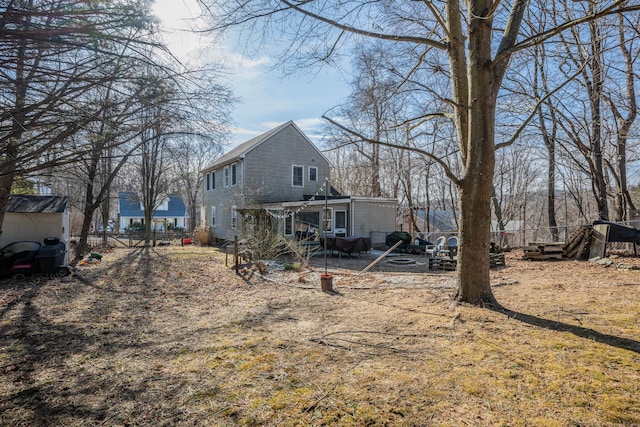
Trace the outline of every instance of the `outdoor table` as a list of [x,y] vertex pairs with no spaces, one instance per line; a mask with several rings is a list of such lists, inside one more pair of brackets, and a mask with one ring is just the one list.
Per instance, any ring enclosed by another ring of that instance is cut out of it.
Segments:
[[339,237],[332,237],[320,237],[320,247],[325,249],[325,239],[326,241],[326,249],[331,251],[335,250],[341,253],[349,254],[350,255],[354,253],[367,252],[371,249],[371,239],[368,237],[359,236]]

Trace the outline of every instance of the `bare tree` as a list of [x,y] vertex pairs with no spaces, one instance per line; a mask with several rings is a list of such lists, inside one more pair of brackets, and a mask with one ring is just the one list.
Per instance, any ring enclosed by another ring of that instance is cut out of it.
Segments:
[[[382,46],[376,44],[370,48],[361,46],[356,49],[354,63],[356,74],[351,84],[353,89],[345,105],[335,109],[334,113],[345,121],[351,129],[356,129],[359,134],[366,135],[371,139],[378,140],[383,139],[383,134],[390,126],[392,119],[400,109],[395,91],[398,83],[387,69],[386,59],[387,55]],[[364,196],[379,197],[383,195],[381,180],[381,149],[379,145],[366,143],[350,133],[342,132],[337,128],[338,134],[331,138],[333,145],[342,146],[348,146],[356,151],[366,162],[365,167],[367,172],[359,175],[361,181],[367,182],[369,189],[360,194]]]
[[[81,204],[83,213],[83,219],[79,237],[75,250],[75,256],[72,263],[78,262],[86,251],[88,237],[95,212],[100,208],[102,213],[103,239],[106,239],[106,233],[110,209],[110,193],[113,183],[121,169],[129,162],[131,157],[139,148],[139,134],[141,130],[135,120],[136,112],[138,105],[128,93],[124,100],[110,84],[100,102],[105,105],[99,121],[85,132],[75,136],[80,138],[84,144],[90,146],[91,150],[81,161],[68,165],[68,175],[74,177],[84,185],[84,199]],[[111,84],[117,85],[118,80],[114,79]],[[133,69],[128,68],[129,76]]]
[[140,148],[137,166],[141,206],[144,214],[144,232],[145,244],[149,245],[152,236],[153,214],[162,202],[168,196],[169,184],[169,176],[167,172],[169,153],[168,135],[170,131],[173,117],[170,115],[171,103],[175,98],[175,88],[172,83],[162,79],[149,68],[146,75],[138,80],[137,84],[139,88],[139,100],[141,107],[139,118],[142,130],[139,143]]
[[631,197],[628,186],[627,169],[627,150],[629,135],[637,117],[636,80],[635,64],[640,51],[634,47],[638,39],[637,34],[629,39],[627,31],[630,27],[632,34],[637,31],[637,22],[629,22],[626,16],[618,15],[617,20],[618,45],[616,50],[620,52],[623,62],[620,68],[619,79],[623,82],[621,90],[617,91],[615,86],[605,94],[605,99],[609,106],[615,120],[615,162],[607,162],[614,177],[617,190],[615,194],[615,219],[619,221],[627,221],[637,217],[638,211]]
[[193,231],[195,227],[202,194],[203,174],[200,172],[220,154],[229,137],[230,111],[236,101],[228,87],[219,83],[221,65],[211,64],[203,68],[196,68],[185,70],[172,78],[178,87],[169,113],[174,116],[173,125],[168,134],[170,155],[169,161],[170,171],[173,175],[171,191],[184,196],[191,221],[190,226]]

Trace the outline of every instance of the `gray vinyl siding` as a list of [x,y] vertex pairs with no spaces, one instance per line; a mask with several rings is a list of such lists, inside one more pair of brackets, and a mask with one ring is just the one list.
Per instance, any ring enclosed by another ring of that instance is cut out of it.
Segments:
[[352,200],[352,207],[353,211],[351,229],[352,235],[370,237],[372,233],[379,232],[390,233],[395,231],[397,203],[394,199],[381,199],[379,200]]
[[[302,200],[304,195],[315,195],[325,182],[325,178],[329,173],[329,165],[324,158],[293,126],[284,129],[247,153],[244,163],[244,183],[246,202],[257,203],[264,203]],[[292,165],[303,166],[303,187],[292,187]],[[309,167],[317,167],[317,182],[309,182]]]
[[[241,237],[242,223],[242,215],[238,212],[238,226],[231,230],[231,207],[235,205],[240,210],[244,208],[251,209],[262,203],[301,201],[307,196],[324,196],[324,190],[320,191],[329,175],[330,167],[328,161],[300,131],[292,122],[258,140],[248,141],[249,145],[244,149],[232,151],[213,164],[205,173],[215,172],[215,189],[210,187],[207,191],[207,177],[204,177],[202,187],[206,218],[205,223],[211,226],[211,207],[216,206],[216,224],[213,233],[217,239],[231,239],[236,235]],[[224,167],[229,167],[237,161],[237,185],[224,186]],[[303,166],[303,185],[297,188],[292,185],[292,165]],[[315,182],[309,181],[309,167],[317,167],[317,178]]]
[[[216,223],[213,229],[214,237],[218,239],[231,239],[236,235],[240,236],[241,224],[241,217],[238,213],[238,225],[235,230],[231,228],[231,209],[234,205],[241,210],[244,206],[244,198],[242,194],[243,181],[242,178],[244,166],[242,161],[237,161],[237,185],[231,186],[231,175],[229,178],[229,186],[225,188],[224,181],[224,167],[215,170],[215,189],[206,190],[206,176],[203,185],[203,203],[205,206],[206,224],[211,226],[211,207],[216,206]],[[231,170],[231,164],[227,165]]]

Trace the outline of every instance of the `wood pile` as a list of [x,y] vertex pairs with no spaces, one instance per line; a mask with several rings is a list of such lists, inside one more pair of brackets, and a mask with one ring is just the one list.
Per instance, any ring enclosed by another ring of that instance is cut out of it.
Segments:
[[568,239],[565,248],[565,257],[571,259],[580,259],[588,257],[591,242],[592,230],[592,226],[585,225],[574,231]]
[[498,267],[502,267],[506,266],[504,253],[490,253],[490,268]]
[[[455,271],[457,266],[457,258],[447,258],[436,257],[432,258],[429,258],[429,270],[436,270]],[[506,266],[504,253],[490,253],[490,268],[502,267]]]
[[560,260],[564,258],[573,259],[580,259],[588,257],[592,236],[592,226],[584,225],[571,234],[566,242],[530,242],[528,246],[523,247],[524,254],[522,259],[541,260]]
[[530,242],[528,246],[523,247],[524,254],[522,259],[543,260],[561,260],[566,252],[564,250],[565,242]]
[[457,266],[457,260],[450,258],[442,258],[437,257],[433,258],[429,258],[429,270],[436,270],[455,271]]

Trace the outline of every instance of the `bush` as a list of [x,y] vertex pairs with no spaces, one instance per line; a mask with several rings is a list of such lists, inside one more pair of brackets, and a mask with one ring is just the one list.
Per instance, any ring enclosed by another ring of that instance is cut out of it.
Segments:
[[125,232],[127,233],[131,233],[140,232],[144,231],[144,226],[139,222],[135,222],[129,226],[125,228]]
[[213,234],[210,226],[206,226],[204,227],[197,227],[194,231],[194,238],[196,243],[202,246],[207,246],[212,244],[213,240]]

